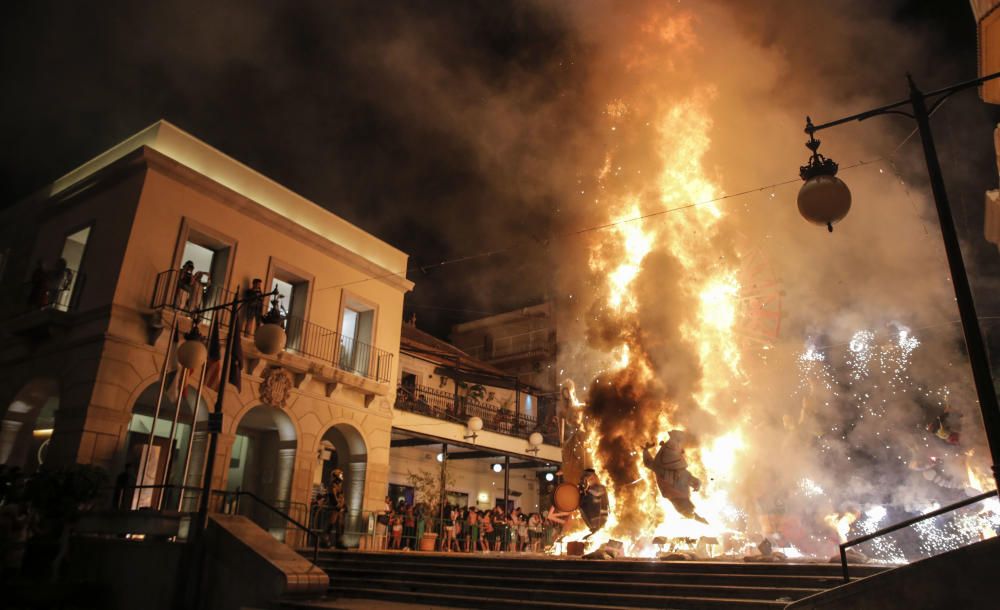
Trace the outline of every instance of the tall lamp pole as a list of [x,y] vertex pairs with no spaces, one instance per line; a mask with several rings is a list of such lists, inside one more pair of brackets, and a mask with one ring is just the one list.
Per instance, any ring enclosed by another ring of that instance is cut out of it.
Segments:
[[[909,117],[916,122],[922,145],[957,302],[974,381],[992,459],[992,468],[996,487],[1000,489],[1000,409],[994,387],[988,354],[980,326],[931,130],[929,117],[950,95],[1000,77],[1000,72],[926,93],[922,92],[908,74],[909,98],[853,115],[816,125],[807,117],[805,132],[811,137],[806,146],[812,151],[809,163],[800,169],[804,182],[798,201],[800,211],[809,221],[826,225],[832,232],[834,224],[845,216],[850,207],[850,193],[836,176],[837,164],[817,153],[820,142],[813,137],[816,132],[850,122],[887,114],[897,114]],[[908,106],[912,112],[904,110]]]
[[207,429],[209,436],[208,454],[206,458],[197,516],[194,525],[195,535],[200,535],[206,524],[219,435],[222,430],[224,396],[230,373],[236,341],[240,341],[239,308],[246,304],[262,307],[268,296],[272,298],[272,308],[255,331],[254,343],[258,350],[265,355],[271,355],[283,350],[286,339],[277,305],[279,296],[277,288],[269,293],[257,293],[241,299],[237,296],[230,302],[190,312],[195,321],[185,343],[178,348],[178,358],[189,360],[181,365],[193,370],[205,362],[206,350],[198,330],[198,320],[206,313],[228,309],[230,317],[229,331],[221,358],[222,362],[218,391],[213,411],[208,414]]

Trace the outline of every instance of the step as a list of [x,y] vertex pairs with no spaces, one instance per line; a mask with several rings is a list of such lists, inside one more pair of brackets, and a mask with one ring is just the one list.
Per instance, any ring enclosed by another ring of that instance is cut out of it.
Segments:
[[587,581],[604,581],[621,582],[623,578],[631,582],[695,583],[704,584],[822,588],[834,587],[842,583],[840,575],[818,576],[776,572],[769,574],[746,573],[739,564],[730,564],[725,572],[714,569],[701,571],[656,569],[638,569],[626,570],[607,565],[607,562],[595,562],[587,569],[557,561],[537,567],[521,566],[500,566],[484,565],[474,561],[458,564],[440,564],[424,562],[388,562],[339,560],[333,561],[320,559],[318,565],[335,577],[341,570],[379,572],[389,569],[398,570],[417,571],[430,577],[452,577],[457,571],[470,575],[488,575],[500,578],[520,578],[525,574],[568,582]]
[[[376,589],[356,588],[338,599],[361,599],[400,602],[424,609],[430,606],[445,606],[470,610],[486,609],[493,610],[621,610],[620,607],[595,604],[571,604],[551,602],[519,601],[516,606],[512,606],[510,600],[498,600],[442,594],[429,594],[413,592],[406,593]],[[324,608],[338,609],[337,599],[326,599],[328,600],[306,601],[282,600],[280,607],[284,610],[316,610]]]
[[352,583],[373,579],[389,579],[430,584],[455,584],[496,587],[515,586],[537,590],[560,591],[570,586],[575,591],[599,594],[612,589],[622,593],[634,593],[648,595],[705,595],[717,597],[757,599],[774,599],[778,597],[797,599],[823,591],[830,587],[794,587],[742,584],[703,583],[686,581],[678,582],[642,582],[615,580],[586,580],[570,582],[560,578],[543,578],[533,573],[501,576],[485,574],[473,574],[429,575],[416,569],[408,570],[386,568],[378,571],[341,569],[330,573],[332,586],[342,582]]
[[[391,552],[325,551],[319,554],[319,562],[326,563],[347,561],[375,563],[379,565],[400,562],[419,562],[425,565],[437,565],[443,567],[453,567],[457,565],[478,565],[539,568],[558,566],[565,569],[570,567],[585,571],[669,572],[695,572],[704,573],[719,572],[753,574],[791,573],[789,574],[840,577],[842,567],[838,564],[814,562],[792,563],[763,563],[720,561],[661,561],[653,559],[587,560],[573,558],[506,555],[459,554]],[[851,572],[859,576],[875,574],[891,568],[891,566],[851,565]]]
[[560,603],[576,605],[594,603],[606,606],[636,608],[676,608],[680,609],[713,607],[738,608],[784,608],[792,599],[745,599],[713,596],[709,592],[698,595],[647,595],[604,591],[599,593],[577,591],[543,590],[510,586],[499,587],[491,586],[474,586],[458,584],[426,583],[415,581],[371,578],[342,583],[331,584],[328,594],[340,596],[358,595],[358,589],[396,592],[402,595],[423,594],[505,601],[509,608],[513,602],[519,607],[525,602],[535,602]]

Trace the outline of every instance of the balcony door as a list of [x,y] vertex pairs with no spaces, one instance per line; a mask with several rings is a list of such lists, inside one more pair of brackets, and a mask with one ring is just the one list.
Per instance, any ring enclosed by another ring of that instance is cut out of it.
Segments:
[[363,309],[355,303],[345,305],[342,314],[340,349],[340,368],[364,376],[368,376],[372,358],[372,343],[374,328],[375,312],[374,308]]

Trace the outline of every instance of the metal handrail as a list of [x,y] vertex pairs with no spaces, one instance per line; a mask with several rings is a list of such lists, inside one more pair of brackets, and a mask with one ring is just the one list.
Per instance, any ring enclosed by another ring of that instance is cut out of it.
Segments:
[[258,504],[297,528],[306,533],[306,539],[312,538],[313,542],[313,553],[312,562],[317,563],[318,555],[319,542],[321,531],[311,529],[281,510],[267,502],[252,492],[239,490],[233,491],[229,491],[213,490],[213,494],[218,494],[224,496],[248,497]]
[[454,394],[425,386],[400,384],[397,388],[396,408],[464,425],[472,415],[483,419],[484,429],[506,435],[526,439],[534,432],[541,432],[546,443],[555,446],[560,446],[558,437],[538,422],[537,418],[508,410],[496,405],[480,401],[470,397],[458,397],[457,402]]
[[965,506],[973,504],[989,498],[998,494],[997,489],[983,493],[921,515],[908,519],[873,532],[839,544],[843,578],[844,582],[850,582],[846,552],[848,548],[895,531],[908,527],[924,520],[938,516]]
[[[231,491],[223,490],[212,490],[212,495],[222,498],[225,506],[224,498],[246,496],[275,515],[296,528],[306,533],[306,540],[312,539],[313,544],[312,562],[316,562],[318,558],[319,540],[321,531],[312,529],[304,525],[294,518],[261,498],[252,492],[240,490]],[[157,484],[153,485],[137,485],[113,488],[115,493],[130,491],[129,497],[133,497],[138,490],[147,489],[159,489],[164,491],[177,490],[182,493],[191,492],[199,494],[203,491],[201,487],[169,484]],[[226,514],[232,514],[222,510],[216,510],[215,512]],[[137,509],[127,509],[128,511],[135,510],[140,510],[148,507],[141,507]]]

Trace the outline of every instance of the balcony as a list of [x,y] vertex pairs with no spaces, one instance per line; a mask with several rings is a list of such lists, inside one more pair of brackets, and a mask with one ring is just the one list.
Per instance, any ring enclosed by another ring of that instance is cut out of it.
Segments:
[[492,364],[517,361],[523,359],[551,357],[554,353],[553,342],[550,337],[550,329],[537,329],[527,332],[494,339],[491,346],[477,346],[463,349],[476,358]]
[[[387,384],[391,379],[393,354],[389,352],[294,316],[283,317],[287,340],[285,351],[302,356],[324,367],[328,366],[339,371],[381,384]],[[189,315],[193,311],[219,306],[239,296],[222,285],[210,284],[182,287],[179,282],[181,270],[169,270],[158,274],[150,306],[155,311],[169,310]],[[229,308],[223,308],[201,318],[203,322],[211,322],[211,315],[218,315],[220,328],[226,331],[232,326]],[[237,326],[245,338],[250,336],[247,326],[241,318]],[[322,375],[322,368],[311,371],[321,377],[334,379],[328,375]]]
[[543,436],[545,444],[560,447],[558,427],[554,415],[542,424],[533,417],[503,409],[496,405],[467,397],[459,397],[439,389],[416,385],[400,385],[397,389],[395,408],[459,424],[464,426],[470,417],[477,416],[483,420],[483,429],[505,435],[526,439],[534,432],[540,432]]
[[4,311],[4,330],[12,334],[38,340],[55,336],[68,328],[71,318],[68,313],[76,309],[87,277],[75,269],[65,268],[60,271],[36,271],[31,281],[26,283],[24,292],[25,300],[19,303],[14,303]]

